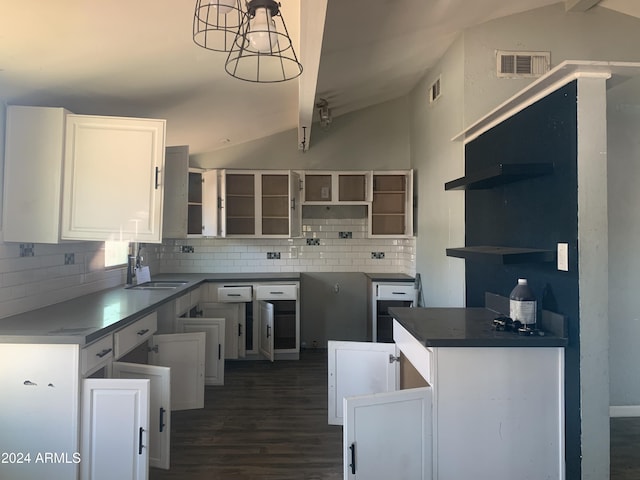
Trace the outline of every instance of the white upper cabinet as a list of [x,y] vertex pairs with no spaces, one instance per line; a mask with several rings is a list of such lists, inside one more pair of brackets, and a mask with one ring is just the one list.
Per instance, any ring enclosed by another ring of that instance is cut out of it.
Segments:
[[220,184],[221,196],[221,236],[288,238],[300,235],[301,214],[299,192],[299,175],[287,170],[258,171],[224,170],[221,174]]
[[408,237],[413,235],[413,170],[406,171],[373,171],[372,176],[372,201],[369,211],[369,237],[375,237],[381,236],[388,237]]
[[8,106],[7,111],[3,219],[4,241],[43,243],[56,243],[62,240],[123,240],[149,242],[161,242],[164,174],[165,120],[75,115],[62,108]]
[[339,204],[360,204],[365,205],[371,202],[370,184],[371,182],[371,172],[365,171],[305,171],[303,174],[303,202],[308,205]]
[[213,237],[218,235],[218,171],[195,168],[189,168],[189,146],[173,146],[166,148],[165,165],[165,183],[163,225],[163,238],[177,238],[198,237],[202,236]]

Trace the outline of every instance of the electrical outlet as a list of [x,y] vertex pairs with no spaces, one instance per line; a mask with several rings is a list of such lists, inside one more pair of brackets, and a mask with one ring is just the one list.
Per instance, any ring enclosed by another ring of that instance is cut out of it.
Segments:
[[557,269],[560,271],[569,271],[568,258],[568,243],[557,243]]

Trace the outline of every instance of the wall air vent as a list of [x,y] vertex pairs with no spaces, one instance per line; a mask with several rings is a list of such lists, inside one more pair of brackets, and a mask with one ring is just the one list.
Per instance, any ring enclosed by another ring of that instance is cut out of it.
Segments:
[[497,51],[497,76],[506,78],[538,77],[548,72],[550,68],[550,52],[530,52],[508,51]]
[[440,97],[441,92],[440,88],[441,80],[440,75],[431,85],[429,89],[429,103],[432,103]]

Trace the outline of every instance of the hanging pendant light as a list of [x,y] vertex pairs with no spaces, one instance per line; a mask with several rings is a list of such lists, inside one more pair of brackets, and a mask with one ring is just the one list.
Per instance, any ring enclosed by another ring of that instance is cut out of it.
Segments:
[[206,49],[221,52],[229,52],[241,26],[244,16],[240,2],[240,0],[197,0],[196,2],[193,26],[193,39],[196,44]]
[[281,82],[298,77],[302,72],[302,67],[297,58],[288,32],[280,11],[280,4],[273,0],[250,0],[247,5],[247,9],[235,39],[232,44],[224,69],[233,77],[250,82],[267,83]]

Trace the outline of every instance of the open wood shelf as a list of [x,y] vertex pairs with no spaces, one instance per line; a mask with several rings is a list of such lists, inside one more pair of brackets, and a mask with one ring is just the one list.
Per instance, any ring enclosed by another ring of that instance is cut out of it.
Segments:
[[553,171],[553,163],[523,163],[519,164],[501,163],[476,173],[472,173],[458,179],[445,183],[445,190],[464,189],[464,190],[485,189],[529,178],[551,174]]
[[493,246],[472,246],[474,247],[447,248],[446,251],[447,256],[461,258],[472,261],[497,264],[543,263],[556,261],[556,252],[552,250]]

